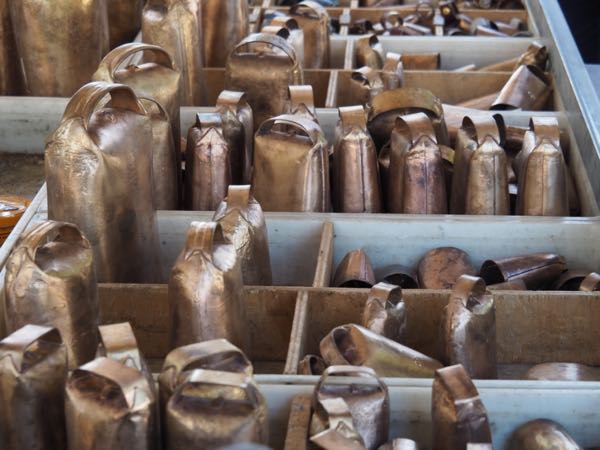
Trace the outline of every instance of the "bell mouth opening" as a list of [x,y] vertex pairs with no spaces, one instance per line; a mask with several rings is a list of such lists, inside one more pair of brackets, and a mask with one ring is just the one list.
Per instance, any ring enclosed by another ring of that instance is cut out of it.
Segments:
[[340,284],[339,287],[344,288],[371,288],[372,284],[366,281],[358,279],[350,279]]
[[343,328],[339,328],[333,331],[333,339],[337,348],[344,359],[351,365],[362,365],[362,358],[360,357],[358,349],[352,339],[351,334],[349,329]]
[[393,274],[386,277],[385,280],[388,283],[399,286],[403,289],[418,289],[418,284],[416,280],[412,277],[406,274]]
[[480,272],[480,276],[483,278],[487,285],[502,283],[507,281],[502,273],[499,266],[493,261],[487,259],[482,265]]

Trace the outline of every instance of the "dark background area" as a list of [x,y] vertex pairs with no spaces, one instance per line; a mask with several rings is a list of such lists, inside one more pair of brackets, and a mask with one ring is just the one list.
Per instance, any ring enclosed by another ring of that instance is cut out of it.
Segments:
[[[559,1],[584,61],[587,64],[600,64],[600,0],[561,0]],[[560,35],[555,38],[560,40]]]

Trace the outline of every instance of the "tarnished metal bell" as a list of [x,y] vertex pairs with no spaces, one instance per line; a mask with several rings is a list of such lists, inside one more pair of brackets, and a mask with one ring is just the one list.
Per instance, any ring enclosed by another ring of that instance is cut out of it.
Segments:
[[376,35],[375,34],[355,40],[356,66],[359,67],[367,66],[377,70],[382,69],[384,64],[384,57],[383,48]]
[[328,68],[330,65],[330,44],[329,15],[324,7],[315,1],[310,0],[306,0],[295,4],[290,8],[290,14],[298,23],[304,33],[304,68],[311,69]]
[[247,0],[201,0],[202,12],[202,31],[204,47],[204,62],[207,67],[225,67],[228,56],[235,47],[249,32],[249,5]]
[[243,276],[244,285],[254,285],[267,286],[272,284],[272,276],[269,249],[268,236],[264,215],[260,205],[251,194],[251,185],[234,186],[230,184],[227,196],[217,209],[212,220],[220,224],[224,237],[234,245],[239,257]]
[[144,0],[130,0],[126,1],[120,0],[107,0],[108,20],[109,25],[110,45],[111,49],[123,44],[134,40],[141,27],[142,12],[144,4]]
[[[462,250],[454,247],[440,247],[429,251],[423,256],[419,263],[418,268],[419,286],[423,289],[452,289],[458,279],[463,275],[476,275],[476,270],[472,265],[468,254]],[[489,281],[484,277],[487,283]]]
[[340,118],[336,132],[336,141],[333,156],[333,171],[332,178],[334,211],[339,212],[366,213],[375,213],[382,212],[383,208],[377,158],[377,151],[374,143],[367,129],[366,114],[362,106],[339,107]]
[[508,450],[549,450],[553,449],[570,450],[583,450],[583,447],[578,444],[562,425],[550,420],[544,419],[538,419],[526,423],[522,425],[513,432],[508,441],[506,448]]
[[21,450],[26,449],[49,450],[62,449],[66,447],[63,392],[67,374],[67,352],[57,329],[49,327],[27,325],[0,341],[0,447],[4,450]]
[[72,372],[66,384],[65,395],[65,407],[69,450],[105,450],[114,449],[141,450],[156,450],[160,448],[158,410],[156,406],[156,397],[146,378],[139,370],[128,367],[110,358],[100,357]]
[[[59,127],[47,138],[45,153],[45,167],[48,196],[48,217],[77,225],[92,245],[99,282],[131,282],[148,283],[161,281],[160,251],[156,218],[153,199],[152,155],[153,137],[151,120],[133,91],[124,85],[92,82],[80,89],[69,101]],[[100,107],[103,100],[110,93],[111,101]]]
[[543,289],[549,287],[555,279],[567,270],[566,262],[562,256],[550,253],[538,253],[534,254],[526,255],[494,260],[487,260],[481,265],[480,276],[485,280],[486,284],[492,284],[516,280],[520,279],[524,281],[528,289]]
[[43,325],[56,328],[60,331],[68,356],[68,362],[71,369],[91,360],[94,356],[98,342],[97,328],[99,319],[98,293],[91,246],[77,227],[71,224],[51,221],[46,221],[36,226],[22,237],[13,250],[7,262],[5,280],[5,299],[6,323],[8,332],[14,332],[29,324]]
[[16,39],[10,15],[9,0],[0,0],[0,95],[7,96],[20,94],[22,89],[23,78],[20,65],[15,63],[19,58],[17,50]]
[[332,283],[333,287],[362,288],[371,288],[376,282],[374,273],[370,259],[363,249],[357,249],[347,253],[339,264],[335,272]]
[[50,2],[43,0],[9,0],[12,25],[15,34],[19,57],[19,61],[24,73],[24,91],[26,95],[50,97],[68,97],[72,95],[89,80],[103,57],[109,51],[109,35],[107,5],[107,0],[57,0]]
[[552,87],[545,73],[535,66],[521,65],[511,76],[502,89],[493,103],[490,109],[499,110],[508,110],[517,109],[529,111],[535,111],[544,109],[552,91]]
[[345,365],[370,367],[381,377],[432,378],[436,370],[442,367],[439,362],[410,348],[375,333],[363,327],[353,324],[348,324],[334,328],[321,342],[320,347],[321,354],[328,365]]
[[240,259],[233,245],[225,239],[220,225],[214,222],[192,222],[188,230],[184,247],[176,261],[171,272],[168,291],[170,314],[170,341],[173,348],[197,342],[220,338],[224,338],[243,349],[246,348],[245,312],[243,282]]
[[305,67],[304,59],[305,60],[304,54],[305,42],[303,29],[299,27],[298,22],[293,18],[289,16],[275,16],[268,26],[262,28],[261,33],[276,35],[281,37],[287,41],[289,45],[293,48],[301,67]]
[[400,343],[404,340],[406,333],[406,310],[402,295],[401,287],[390,284],[381,281],[371,288],[363,310],[362,319],[362,325],[371,331]]
[[367,66],[364,66],[357,69],[352,72],[348,90],[344,95],[347,96],[347,100],[349,104],[357,104],[365,106],[370,104],[371,100],[378,95],[384,90],[384,85],[381,73],[375,69]]
[[496,326],[495,305],[493,297],[486,289],[484,281],[480,278],[467,275],[463,275],[457,280],[444,311],[442,319],[442,331],[440,336],[443,358],[443,362],[449,365],[461,364],[472,379],[493,379],[497,377]]
[[419,286],[417,274],[412,268],[398,264],[386,265],[375,270],[376,280],[398,286],[404,289],[417,289]]
[[314,430],[310,439],[312,443],[325,450],[340,450],[344,449],[355,450],[364,450],[365,446],[362,438],[356,429],[350,408],[343,398],[337,397],[335,398],[328,398],[317,401],[314,407],[315,411],[311,424]]
[[579,289],[581,291],[592,292],[600,290],[600,274],[595,272],[591,272],[593,273],[588,274],[581,283]]

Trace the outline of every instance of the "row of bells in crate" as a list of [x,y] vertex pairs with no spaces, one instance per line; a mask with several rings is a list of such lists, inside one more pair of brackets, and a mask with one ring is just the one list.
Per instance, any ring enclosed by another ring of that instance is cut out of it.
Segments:
[[[141,26],[143,42],[161,46],[172,56],[174,65],[181,71],[181,102],[185,105],[200,105],[206,96],[202,66],[223,67],[228,56],[234,50],[240,52],[247,43],[241,41],[249,32],[249,6],[247,0],[135,0],[125,2],[118,0],[93,0],[89,1],[67,0],[59,7],[55,3],[35,0],[0,0],[0,95],[23,93],[35,96],[71,96],[77,89],[90,80],[92,74],[109,49],[133,40]],[[308,0],[292,6],[289,14],[304,33],[303,61],[306,68],[329,67],[329,16],[325,9],[316,2]]]

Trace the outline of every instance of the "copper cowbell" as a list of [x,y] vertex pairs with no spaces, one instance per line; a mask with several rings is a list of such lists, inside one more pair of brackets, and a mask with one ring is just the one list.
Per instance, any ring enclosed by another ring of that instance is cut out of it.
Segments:
[[367,66],[360,67],[352,72],[348,90],[345,94],[349,104],[354,104],[369,105],[372,99],[384,90],[384,86],[381,74],[377,70]]
[[510,215],[510,204],[509,200],[507,156],[503,148],[503,124],[501,119],[488,117],[466,116],[458,133],[454,161],[450,213],[459,214]]
[[508,450],[550,450],[554,449],[567,450],[582,450],[585,448],[579,445],[563,426],[556,422],[546,419],[536,419],[523,424],[513,431],[509,438],[505,448]]
[[217,112],[221,115],[221,124],[223,131],[223,135],[228,143],[231,154],[231,162],[232,182],[235,184],[249,184],[251,181],[253,158],[254,135],[253,126],[253,113],[244,93],[242,92],[223,90],[217,99],[216,108]]
[[[326,410],[322,407],[324,402],[335,399],[340,399],[344,401],[349,410],[354,429],[360,436],[366,450],[375,450],[387,441],[388,437],[390,414],[390,402],[388,389],[384,382],[377,376],[373,370],[367,367],[339,366],[331,366],[325,370],[314,389],[313,398],[313,414],[311,420],[309,434],[314,443],[315,435],[321,434],[328,429],[336,429],[334,418],[325,414]],[[365,382],[327,383],[331,376],[344,376],[360,378]],[[343,427],[338,427],[338,431],[343,431]],[[338,448],[348,448],[346,445]]]
[[54,328],[32,325],[27,325],[0,341],[0,447],[4,450],[18,450],[27,449],[46,450],[63,449],[66,445],[64,414],[64,385],[67,375],[67,353],[58,331]]
[[110,40],[110,49],[114,48],[122,44],[133,41],[138,33],[141,27],[142,12],[145,0],[130,0],[126,1],[120,0],[107,0],[108,17]]
[[[69,101],[58,129],[47,139],[45,153],[45,167],[48,196],[48,218],[75,223],[92,245],[99,282],[157,282],[161,280],[161,271],[157,222],[153,202],[152,165],[152,129],[151,120],[132,90],[124,85],[92,82],[80,89]],[[110,93],[111,101],[97,110],[102,101]]]
[[79,0],[57,0],[50,2],[43,0],[9,0],[13,29],[17,30],[16,39],[20,62],[24,72],[24,85],[26,94],[32,96],[69,97],[90,79],[104,55],[109,51],[109,36],[107,6],[106,0],[91,0],[83,2]]
[[437,140],[431,121],[425,113],[416,113],[397,117],[396,126],[392,132],[389,161],[387,196],[387,211],[391,213],[430,214],[444,214],[448,213],[445,174],[443,164],[442,152]]
[[220,338],[224,338],[242,349],[246,349],[245,312],[243,282],[240,260],[233,245],[225,239],[220,225],[214,222],[192,222],[188,230],[185,245],[171,272],[168,291],[170,311],[170,340],[173,348],[191,343]]
[[383,211],[376,147],[367,129],[366,114],[362,106],[352,106],[339,108],[340,119],[336,131],[336,141],[333,156],[333,173],[332,178],[334,211],[339,212],[366,213],[377,213]]
[[530,129],[525,133],[522,150],[514,160],[518,181],[517,208],[517,214],[524,215],[547,216],[569,216],[569,202],[567,184],[567,168],[560,143],[560,130],[556,118],[549,118],[533,117],[530,122]]
[[180,100],[182,106],[196,106],[205,104],[206,98],[206,83],[203,69],[202,49],[202,29],[201,6],[199,0],[148,0],[143,10],[142,23],[142,36],[143,42],[156,45],[164,49],[172,58],[176,67],[181,73],[181,83]]
[[28,324],[56,327],[60,332],[68,354],[69,367],[74,368],[92,359],[98,343],[97,331],[99,310],[97,289],[91,245],[76,226],[62,222],[46,221],[38,225],[22,237],[13,250],[7,262],[5,281],[5,299],[7,331],[13,332]]
[[206,113],[196,115],[196,124],[189,129],[186,149],[185,198],[187,209],[199,211],[214,211],[225,197],[232,178],[231,171],[231,151],[223,133],[221,115],[213,113]]
[[303,84],[303,75],[301,66],[296,54],[292,47],[282,37],[261,33],[249,35],[238,44],[229,56],[226,67],[225,80],[226,89],[245,92],[249,103],[252,108],[254,117],[254,130],[258,129],[263,122],[286,111],[286,102],[289,85]]
[[16,42],[16,36],[12,24],[10,15],[9,0],[0,0],[0,96],[7,96],[21,94],[23,78],[20,64],[18,64],[19,59]]
[[252,184],[255,197],[265,211],[318,212],[326,212],[330,210],[329,159],[327,142],[320,126],[313,121],[302,117],[290,115],[282,115],[265,121],[258,130],[255,136],[253,180]]
[[324,7],[315,1],[306,0],[293,5],[290,9],[290,14],[298,23],[304,32],[304,68],[311,69],[328,68],[330,64],[330,56],[329,15]]
[[204,56],[205,66],[210,67],[224,67],[228,56],[234,48],[249,32],[249,6],[247,0],[202,0],[202,30],[204,46]]
[[156,404],[156,397],[145,376],[139,371],[108,358],[101,357],[73,371],[66,384],[65,395],[65,407],[69,450],[155,450],[160,449],[158,411]]
[[237,186],[230,185],[227,196],[217,209],[212,220],[220,224],[224,235],[235,247],[239,257],[243,276],[244,285],[257,285],[266,286],[272,284],[272,277],[267,230],[264,215],[260,205],[251,194],[251,189],[249,185]]
[[380,282],[373,286],[370,291],[362,313],[362,326],[375,333],[397,342],[403,342],[406,336],[407,324],[407,315],[405,303],[402,296],[402,289],[398,286],[384,282]]
[[188,374],[167,403],[165,417],[165,450],[196,449],[217,450],[229,444],[247,442],[268,443],[267,401],[250,375],[242,373],[225,372],[201,369],[196,369]]
[[295,51],[298,60],[301,67],[305,67],[304,59],[305,60],[304,54],[305,42],[303,29],[299,27],[298,23],[295,19],[288,16],[275,16],[268,26],[262,28],[261,33],[277,35],[285,39]]

